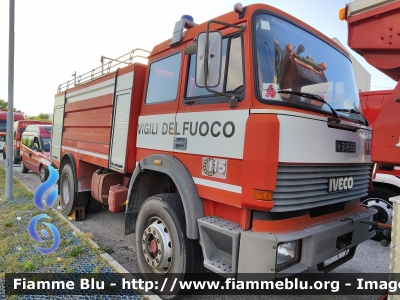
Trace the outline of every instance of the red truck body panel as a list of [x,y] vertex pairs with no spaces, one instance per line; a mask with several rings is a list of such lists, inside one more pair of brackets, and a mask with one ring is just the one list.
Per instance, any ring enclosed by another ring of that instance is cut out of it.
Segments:
[[[136,149],[135,145],[136,141],[137,121],[140,111],[140,101],[133,101],[132,98],[141,99],[143,94],[144,79],[147,67],[141,64],[134,64],[123,69],[117,73],[114,72],[89,82],[80,85],[71,89],[66,92],[67,103],[65,105],[64,129],[62,137],[62,158],[67,151],[73,155],[77,164],[77,174],[78,178],[90,176],[86,173],[83,173],[79,166],[80,162],[84,162],[105,168],[109,168],[108,159],[110,151],[110,144],[113,124],[112,123],[113,118],[115,78],[116,74],[120,78],[125,75],[134,72],[133,86],[131,88],[131,99],[129,127],[126,151],[126,162],[124,170],[118,171],[124,173],[132,173],[135,167],[136,157]],[[108,82],[109,87],[103,88],[100,87]],[[59,166],[59,162],[53,160],[55,164]],[[77,97],[76,101],[73,97]],[[69,99],[73,99],[69,103]]]
[[360,92],[359,94],[361,103],[364,116],[366,117],[368,121],[370,126],[373,127],[375,122],[389,98],[393,91],[391,90],[382,90],[378,91],[374,91]]
[[[359,93],[362,106],[363,113],[365,117],[366,117],[368,121],[370,126],[373,127],[375,122],[378,118],[384,106],[385,106],[393,92],[392,90],[382,90],[380,91],[375,91],[361,92]],[[377,172],[380,173],[388,174],[400,177],[400,169],[392,166],[386,166],[378,163]],[[374,148],[379,148],[379,144],[375,146],[372,142],[372,152]],[[373,134],[375,134],[375,130],[374,128]]]
[[[352,14],[351,12],[347,19],[348,25],[348,46],[359,53],[372,65],[391,78],[396,81],[400,81],[400,44],[398,23],[399,17],[400,1],[393,2]],[[372,161],[380,163],[389,164],[400,165],[400,119],[398,115],[400,104],[400,86],[398,83],[393,92],[389,97],[379,116],[374,123],[374,133],[372,137]]]

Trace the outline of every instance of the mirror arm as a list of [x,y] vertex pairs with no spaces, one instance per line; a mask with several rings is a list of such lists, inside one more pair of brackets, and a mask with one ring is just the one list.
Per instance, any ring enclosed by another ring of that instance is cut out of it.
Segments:
[[235,25],[215,20],[209,20],[211,21],[207,22],[206,33],[205,55],[204,62],[205,66],[204,67],[204,83],[205,87],[208,92],[223,96],[228,97],[230,98],[229,105],[230,103],[230,108],[233,108],[238,106],[238,98],[233,95],[228,94],[213,90],[212,90],[208,87],[207,80],[208,69],[209,47],[209,36],[210,28],[209,28],[211,23],[214,23],[226,26],[227,27],[231,27],[239,29],[239,32],[242,34],[246,27],[246,25]]

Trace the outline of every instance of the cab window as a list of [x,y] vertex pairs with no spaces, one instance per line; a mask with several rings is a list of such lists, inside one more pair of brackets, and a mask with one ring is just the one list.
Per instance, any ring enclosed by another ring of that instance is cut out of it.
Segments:
[[32,147],[33,140],[33,136],[30,136],[26,135],[22,137],[22,144],[27,147],[31,149]]
[[[241,36],[233,36],[225,37],[222,42],[222,56],[221,65],[220,84],[216,87],[211,89],[219,92],[223,92],[227,93],[240,91],[243,87],[243,68],[242,47]],[[190,55],[189,65],[189,69],[187,81],[185,98],[191,98],[205,96],[216,95],[209,92],[204,88],[199,88],[195,82],[195,70],[196,54]]]
[[50,138],[48,137],[44,137],[46,138],[41,138],[41,143],[43,151],[48,152],[50,152]]
[[34,137],[33,140],[32,147],[35,146],[36,146],[36,149],[39,149],[40,148],[39,141],[38,137]]
[[147,104],[151,104],[163,102],[174,101],[177,96],[178,85],[180,73],[181,59],[182,54],[180,52],[167,57],[154,62],[150,66],[149,77],[148,81],[147,92],[145,102]]

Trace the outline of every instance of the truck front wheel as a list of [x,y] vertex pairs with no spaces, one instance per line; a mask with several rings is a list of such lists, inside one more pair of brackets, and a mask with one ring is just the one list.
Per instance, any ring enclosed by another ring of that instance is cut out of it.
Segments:
[[[377,209],[378,213],[374,217],[374,221],[381,223],[388,224],[392,224],[393,205],[389,198],[399,195],[396,192],[389,189],[377,186],[361,201],[363,205]],[[383,232],[385,228],[377,226],[376,231],[376,235],[372,238],[379,241],[385,239],[390,241],[390,237],[384,236]]]
[[70,164],[66,164],[63,168],[60,178],[60,187],[61,209],[64,215],[68,216],[72,211],[73,207],[86,207],[87,205],[89,194],[88,192],[75,192],[74,187],[74,180],[72,168]]
[[20,163],[20,169],[21,173],[28,173],[29,169],[25,167],[24,162],[21,158]]
[[[159,194],[148,198],[143,204],[139,212],[136,224],[136,232],[135,237],[139,266],[145,278],[149,280],[154,280],[157,275],[165,277],[170,277],[168,281],[173,282],[175,278],[183,281],[186,273],[197,273],[201,272],[203,263],[201,253],[201,248],[197,240],[191,240],[186,237],[186,225],[184,212],[180,196],[176,194]],[[169,295],[162,295],[163,298],[172,298],[179,292],[179,288],[175,288]]]
[[39,171],[40,176],[40,180],[41,182],[45,182],[48,179],[49,175],[49,170],[42,165],[41,164]]

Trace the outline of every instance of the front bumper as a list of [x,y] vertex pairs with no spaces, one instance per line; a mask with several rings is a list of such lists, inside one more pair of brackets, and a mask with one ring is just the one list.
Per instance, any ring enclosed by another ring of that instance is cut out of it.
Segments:
[[[361,223],[360,221],[369,221],[371,216],[378,212],[374,209],[369,209],[366,211],[362,212],[326,223],[299,231],[282,234],[275,234],[263,232],[258,232],[246,231],[241,233],[238,267],[238,273],[276,273],[276,277],[299,273],[317,265],[369,239],[375,235],[375,231],[371,229],[369,225]],[[286,242],[295,241],[300,239],[302,244],[300,261],[297,263],[279,272],[276,272],[276,253],[279,243]],[[338,237],[352,232],[352,240],[347,246],[337,249],[337,241]]]

